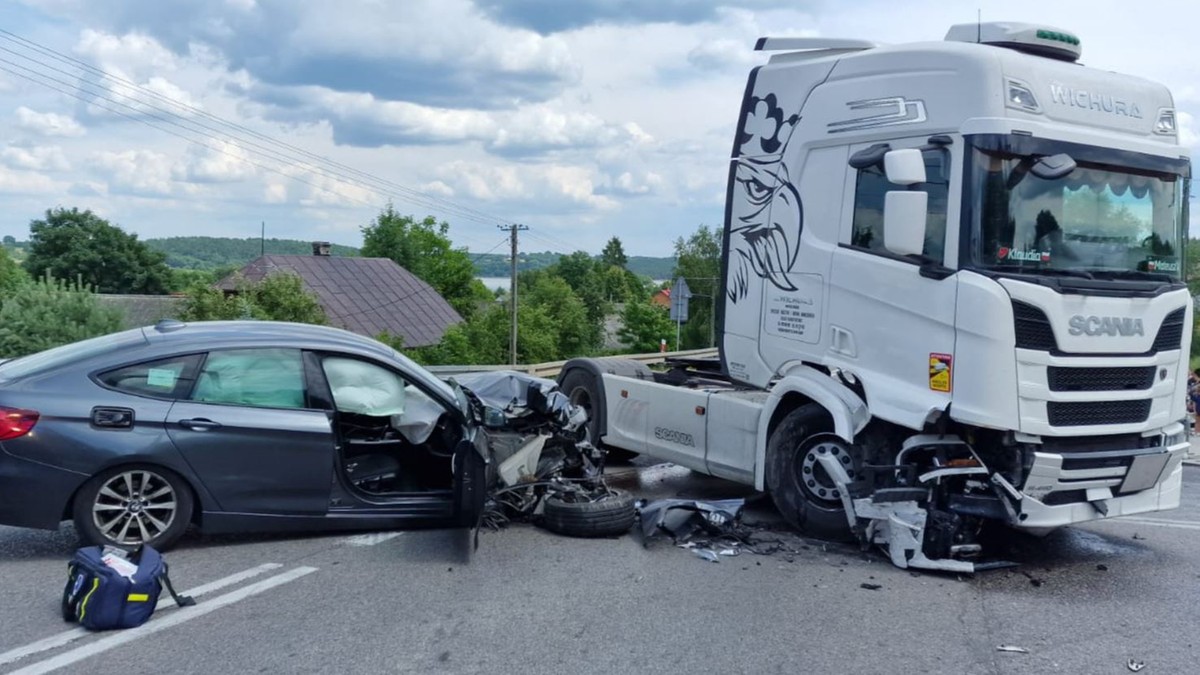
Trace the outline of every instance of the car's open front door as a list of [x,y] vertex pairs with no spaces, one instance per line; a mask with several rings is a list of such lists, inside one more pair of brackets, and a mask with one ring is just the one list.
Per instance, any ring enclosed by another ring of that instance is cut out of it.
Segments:
[[488,488],[488,466],[490,454],[490,447],[487,436],[482,428],[473,428],[458,445],[453,456],[454,476],[455,521],[460,525],[466,527],[475,527],[478,523],[486,500]]

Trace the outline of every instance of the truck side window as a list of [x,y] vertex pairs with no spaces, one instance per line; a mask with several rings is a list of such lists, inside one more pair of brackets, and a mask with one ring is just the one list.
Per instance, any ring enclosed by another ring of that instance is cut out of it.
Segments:
[[[859,171],[857,175],[851,241],[852,246],[872,250],[884,251],[884,235],[883,213],[885,194],[891,190],[905,190],[903,186],[892,184],[886,179],[881,166],[871,166]],[[928,206],[924,255],[938,262],[943,262],[949,180],[948,171],[948,153],[942,149],[924,150],[927,182],[906,188],[928,192]]]

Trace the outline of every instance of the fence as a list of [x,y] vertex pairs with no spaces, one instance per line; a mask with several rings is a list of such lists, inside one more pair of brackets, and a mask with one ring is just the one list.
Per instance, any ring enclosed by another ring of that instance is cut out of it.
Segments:
[[[426,366],[427,370],[443,377],[458,374],[477,372],[511,370],[539,377],[552,378],[556,377],[566,361],[555,361],[546,363],[509,365],[456,365]],[[659,364],[670,358],[704,358],[717,356],[718,352],[716,348],[626,355],[619,355],[618,358],[635,360],[648,365]]]

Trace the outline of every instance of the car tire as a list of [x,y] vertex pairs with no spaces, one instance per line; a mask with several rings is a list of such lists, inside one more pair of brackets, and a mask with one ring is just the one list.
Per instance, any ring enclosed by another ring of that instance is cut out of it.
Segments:
[[545,501],[541,524],[551,531],[568,536],[579,537],[600,537],[619,536],[628,532],[636,520],[637,514],[633,497],[624,491],[616,490],[609,490],[609,494],[600,500],[592,502],[582,502],[568,501],[559,494],[550,494]]
[[72,506],[74,524],[81,539],[91,545],[112,545],[130,550],[144,543],[160,551],[167,550],[177,542],[190,525],[194,507],[194,499],[190,486],[178,475],[165,468],[148,465],[131,465],[111,468],[100,473],[88,480],[77,493]]
[[599,441],[601,428],[599,407],[604,400],[595,375],[582,368],[573,368],[564,375],[559,387],[573,405],[579,405],[587,411],[588,417],[586,428],[588,440],[596,447],[604,450],[606,459],[627,462],[637,457],[637,453],[604,445]]
[[[824,500],[804,484],[811,475],[805,476],[805,455],[813,451],[814,438],[832,431],[833,423],[827,411],[815,404],[808,404],[788,412],[768,439],[766,484],[767,490],[781,515],[791,526],[804,533],[821,539],[844,542],[854,540],[844,509],[836,492],[830,491],[818,481],[817,485],[827,490]],[[848,456],[852,476],[858,467],[853,458]]]

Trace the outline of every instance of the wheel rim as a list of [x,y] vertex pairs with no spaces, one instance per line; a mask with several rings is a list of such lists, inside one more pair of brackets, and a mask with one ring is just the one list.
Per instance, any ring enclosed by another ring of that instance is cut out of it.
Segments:
[[93,522],[103,537],[119,545],[138,545],[151,541],[160,536],[174,523],[178,511],[176,490],[159,474],[146,470],[134,470],[120,473],[107,480],[98,491],[92,507]]
[[584,440],[592,443],[593,408],[590,394],[585,387],[580,386],[574,388],[568,397],[571,404],[583,408],[587,415],[587,421],[584,426]]
[[826,455],[831,456],[844,466],[847,474],[851,479],[855,478],[855,470],[850,453],[843,445],[835,441],[824,440],[812,444],[806,448],[802,448],[797,452],[804,453],[799,466],[799,472],[796,478],[801,488],[811,500],[832,506],[842,507],[841,493],[834,480],[820,463],[819,459]]

